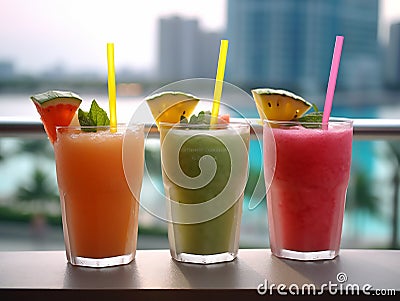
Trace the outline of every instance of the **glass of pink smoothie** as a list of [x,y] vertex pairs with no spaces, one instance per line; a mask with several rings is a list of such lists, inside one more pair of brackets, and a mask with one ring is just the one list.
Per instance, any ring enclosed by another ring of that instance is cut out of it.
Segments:
[[331,118],[327,129],[320,123],[302,123],[294,121],[264,121],[264,165],[265,179],[273,179],[267,191],[267,200],[270,243],[272,253],[279,257],[300,260],[318,260],[335,258],[339,252],[346,195],[350,174],[352,147],[353,127],[351,119]]

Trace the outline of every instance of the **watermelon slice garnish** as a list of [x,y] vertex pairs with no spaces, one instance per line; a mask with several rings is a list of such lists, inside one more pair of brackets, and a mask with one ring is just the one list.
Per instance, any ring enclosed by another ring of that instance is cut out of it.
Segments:
[[168,91],[150,96],[145,99],[149,107],[157,125],[158,126],[160,122],[177,123],[179,122],[182,116],[188,118],[192,114],[196,107],[200,99],[199,99],[192,95],[183,92],[175,91]]
[[289,91],[279,89],[279,90],[268,88],[260,88],[251,90],[259,114],[261,119],[289,121],[290,120],[297,119],[303,116],[313,105],[301,97]]
[[63,91],[49,91],[31,96],[31,100],[33,101],[40,116],[46,132],[52,145],[56,139],[56,126],[68,126],[74,117],[75,113],[82,101],[81,97],[73,92]]

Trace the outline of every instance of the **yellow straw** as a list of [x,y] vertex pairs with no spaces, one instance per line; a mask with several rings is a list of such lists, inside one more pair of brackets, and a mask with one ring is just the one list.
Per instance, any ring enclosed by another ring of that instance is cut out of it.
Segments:
[[107,51],[108,73],[108,87],[109,99],[110,121],[110,131],[114,133],[117,129],[116,106],[116,89],[115,76],[114,53],[114,44],[112,43],[107,43]]
[[216,78],[214,90],[214,96],[213,100],[212,113],[211,124],[215,124],[217,122],[218,112],[219,114],[220,101],[222,93],[222,89],[224,77],[226,61],[227,54],[228,48],[228,40],[221,40],[219,56],[218,63]]

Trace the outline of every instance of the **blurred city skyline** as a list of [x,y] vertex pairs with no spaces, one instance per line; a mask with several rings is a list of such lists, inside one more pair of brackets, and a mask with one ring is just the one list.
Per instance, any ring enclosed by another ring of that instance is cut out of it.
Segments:
[[[110,4],[106,4],[96,1],[84,1],[38,0],[34,1],[14,0],[0,0],[0,19],[3,24],[0,33],[2,44],[0,51],[0,62],[11,62],[16,73],[34,73],[48,70],[64,72],[106,72],[105,44],[110,41],[115,42],[115,63],[117,69],[126,68],[144,74],[157,72],[158,25],[159,19],[179,16],[185,19],[197,19],[201,29],[208,32],[225,32],[227,24],[227,0],[216,0],[192,1],[189,6],[185,1],[174,0],[168,1],[149,0],[139,6],[127,1],[117,0]],[[380,0],[378,32],[378,37],[381,44],[385,45],[388,41],[389,27],[392,23],[400,22],[400,0]],[[217,61],[212,56],[211,61]]]
[[226,23],[226,0],[216,0],[192,1],[189,6],[186,1],[176,0],[167,1],[159,0],[148,0],[144,3],[121,0],[109,2],[90,0],[81,1],[77,0],[66,1],[62,0],[0,0],[0,20],[2,24],[0,32],[0,61],[12,61],[17,72],[31,73],[58,68],[67,71],[89,71],[102,72],[106,71],[106,42],[115,42],[115,60],[116,68],[127,67],[142,72],[157,69],[157,32],[158,20],[163,17],[179,16],[199,19],[202,28],[212,31],[222,31]]

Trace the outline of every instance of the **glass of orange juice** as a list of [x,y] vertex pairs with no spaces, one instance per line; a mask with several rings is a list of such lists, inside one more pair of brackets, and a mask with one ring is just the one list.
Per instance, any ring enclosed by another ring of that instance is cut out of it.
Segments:
[[79,127],[57,127],[57,138],[54,144],[58,187],[60,195],[64,237],[68,262],[74,265],[93,267],[102,267],[126,264],[134,259],[136,251],[140,191],[143,177],[144,159],[144,126],[131,124],[128,126],[118,125],[116,132],[111,132],[109,127],[105,126]]

